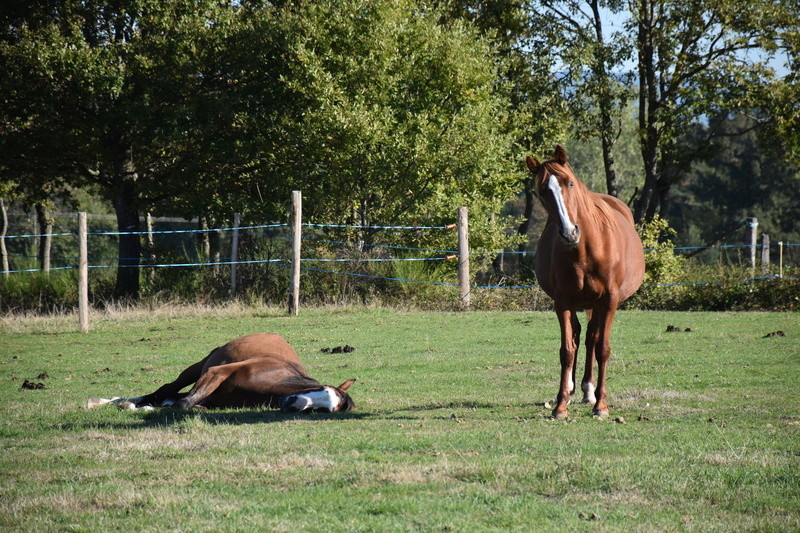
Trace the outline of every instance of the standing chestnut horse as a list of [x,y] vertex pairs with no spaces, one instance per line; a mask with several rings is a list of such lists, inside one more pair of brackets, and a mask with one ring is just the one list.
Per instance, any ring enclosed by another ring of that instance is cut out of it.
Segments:
[[[588,324],[586,338],[586,363],[582,382],[583,402],[594,404],[593,415],[600,417],[608,416],[606,397],[606,370],[610,352],[610,334],[617,307],[640,287],[644,276],[645,266],[642,243],[635,229],[631,212],[624,203],[611,196],[591,192],[574,174],[568,162],[565,148],[557,145],[552,159],[542,163],[529,156],[526,163],[535,177],[536,192],[549,217],[537,246],[535,274],[542,289],[553,299],[561,330],[561,383],[552,416],[559,420],[567,417],[570,395],[574,392],[576,367],[581,328],[577,315],[579,310],[586,309]],[[592,382],[593,360],[598,362],[597,388]]]

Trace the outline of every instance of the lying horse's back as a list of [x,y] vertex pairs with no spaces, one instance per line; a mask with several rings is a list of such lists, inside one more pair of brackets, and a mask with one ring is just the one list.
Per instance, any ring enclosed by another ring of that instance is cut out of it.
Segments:
[[323,385],[310,377],[301,363],[298,355],[283,337],[277,334],[259,333],[237,338],[212,351],[205,360],[202,371],[202,376],[210,376],[216,373],[217,367],[226,374],[224,380],[207,396],[203,398],[202,404],[207,407],[240,407],[264,404],[276,406],[282,396],[319,388]]
[[203,371],[215,366],[252,360],[260,360],[265,367],[273,366],[279,368],[288,365],[304,376],[308,376],[301,363],[297,353],[282,336],[270,333],[256,333],[237,338],[213,350],[207,358]]

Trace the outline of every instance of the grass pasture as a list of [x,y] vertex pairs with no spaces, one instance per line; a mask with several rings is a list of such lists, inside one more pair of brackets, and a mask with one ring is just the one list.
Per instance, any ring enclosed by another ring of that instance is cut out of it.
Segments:
[[[800,530],[800,410],[795,394],[800,381],[800,320],[797,314],[620,312],[615,326],[609,384],[611,420],[595,421],[588,406],[573,405],[569,422],[550,421],[544,403],[554,397],[558,375],[558,330],[554,314],[542,312],[422,312],[352,308],[303,310],[299,317],[287,317],[277,311],[245,309],[174,312],[133,312],[93,317],[93,331],[84,335],[75,332],[75,319],[5,319],[0,325],[0,529],[7,531],[776,531]],[[334,386],[351,377],[359,379],[351,390],[358,410],[347,414],[288,415],[265,410],[129,412],[110,407],[87,411],[82,406],[88,397],[132,396],[149,392],[219,345],[239,335],[260,331],[280,332],[298,351],[312,376]],[[321,353],[321,349],[350,344],[356,350],[348,354]],[[21,389],[25,379],[45,384],[43,389]],[[692,332],[665,332],[669,324]],[[763,337],[780,329],[786,336]]]

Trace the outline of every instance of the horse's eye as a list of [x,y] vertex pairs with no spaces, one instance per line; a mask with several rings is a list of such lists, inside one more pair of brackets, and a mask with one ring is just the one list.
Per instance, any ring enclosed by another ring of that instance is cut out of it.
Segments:
[[568,185],[570,187],[574,187],[574,182],[570,181]]

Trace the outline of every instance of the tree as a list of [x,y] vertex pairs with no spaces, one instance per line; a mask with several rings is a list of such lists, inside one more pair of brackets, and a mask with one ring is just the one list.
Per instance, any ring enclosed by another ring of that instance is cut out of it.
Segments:
[[685,243],[708,242],[715,235],[747,217],[756,216],[759,221],[759,230],[781,240],[795,240],[800,237],[800,206],[797,201],[800,196],[800,182],[797,171],[775,153],[773,146],[762,148],[757,131],[751,127],[756,123],[753,118],[742,114],[731,117],[725,115],[711,119],[707,125],[698,126],[690,138],[703,138],[709,135],[706,130],[718,131],[714,150],[704,160],[695,162],[687,174],[685,185],[671,204],[670,215]]
[[797,3],[778,3],[767,0],[748,3],[746,8],[736,0],[720,1],[634,0],[631,4],[635,25],[638,60],[640,139],[645,178],[634,210],[636,221],[651,219],[657,212],[666,217],[670,188],[684,176],[690,164],[718,133],[708,129],[709,137],[699,140],[694,150],[678,143],[683,130],[690,124],[723,112],[748,111],[764,103],[759,91],[774,79],[774,73],[766,65],[768,57],[754,52],[760,51],[768,54],[775,51],[783,33],[795,31],[799,13]]
[[623,63],[630,57],[632,45],[619,31],[609,35],[606,23],[609,15],[622,13],[625,6],[622,0],[540,0],[531,15],[535,21],[533,25],[541,31],[548,45],[545,49],[559,59],[555,67],[562,70],[559,74],[563,79],[562,91],[574,113],[573,130],[579,140],[599,139],[605,176],[606,192],[615,197],[620,195],[614,146],[622,131],[622,114],[632,94],[631,82],[633,77],[624,71]]
[[781,47],[785,52],[787,73],[783,79],[776,80],[765,87],[763,92],[765,103],[764,110],[772,119],[761,132],[766,145],[774,148],[774,152],[792,163],[796,168],[800,168],[800,104],[800,39],[800,24],[789,28],[781,35]]
[[[543,42],[541,18],[534,16],[531,1],[501,0],[443,0],[439,2],[448,20],[466,20],[479,29],[482,35],[494,43],[501,59],[499,72],[503,81],[510,89],[511,104],[508,127],[512,135],[514,146],[512,156],[519,166],[518,176],[522,197],[521,222],[516,230],[520,241],[518,251],[525,252],[528,234],[533,230],[535,209],[538,205],[534,191],[533,177],[522,162],[527,155],[549,153],[552,146],[558,142],[565,142],[567,133],[572,125],[572,117],[562,79],[552,74],[551,69],[559,54],[547,43]],[[502,255],[497,255],[493,262],[495,272],[501,276],[506,275],[501,265]],[[514,211],[516,200],[506,205],[506,211]]]
[[4,28],[0,59],[6,68],[2,82],[3,104],[6,110],[0,138],[0,152],[13,175],[26,176],[26,180],[64,178],[74,185],[90,182],[99,184],[106,198],[113,203],[120,232],[116,297],[137,296],[139,286],[140,214],[144,207],[173,194],[184,185],[175,176],[182,177],[196,151],[187,132],[197,125],[191,109],[203,95],[212,94],[216,79],[197,62],[197,50],[203,47],[204,41],[224,19],[225,10],[216,2],[131,0],[113,3],[75,0],[35,6]]
[[115,209],[120,231],[116,296],[136,296],[139,280],[139,218],[146,208],[219,221],[236,210],[255,220],[283,216],[290,189],[303,189],[307,216],[318,221],[368,224],[450,220],[459,204],[473,207],[473,227],[486,227],[486,240],[503,241],[503,224],[492,216],[513,192],[518,176],[511,151],[513,131],[508,117],[509,85],[499,80],[502,59],[491,44],[464,22],[446,22],[440,11],[406,1],[244,2],[127,0],[114,3],[72,0],[33,9],[10,25],[0,51],[8,75],[0,81],[5,113],[0,138],[0,154],[15,176],[61,177],[73,186],[96,182]]
[[414,1],[297,1],[282,7],[277,16],[261,11],[251,29],[258,53],[257,63],[267,64],[280,56],[279,69],[254,67],[248,91],[269,87],[273,97],[259,105],[247,117],[246,130],[252,134],[247,141],[258,161],[247,183],[259,182],[263,197],[287,199],[292,188],[304,191],[304,216],[321,222],[363,225],[406,224],[451,221],[458,205],[470,205],[474,224],[488,231],[475,233],[488,241],[504,239],[503,224],[490,221],[517,184],[508,123],[509,88],[498,80],[499,61],[492,46],[462,21],[443,22],[439,11],[420,8]]

